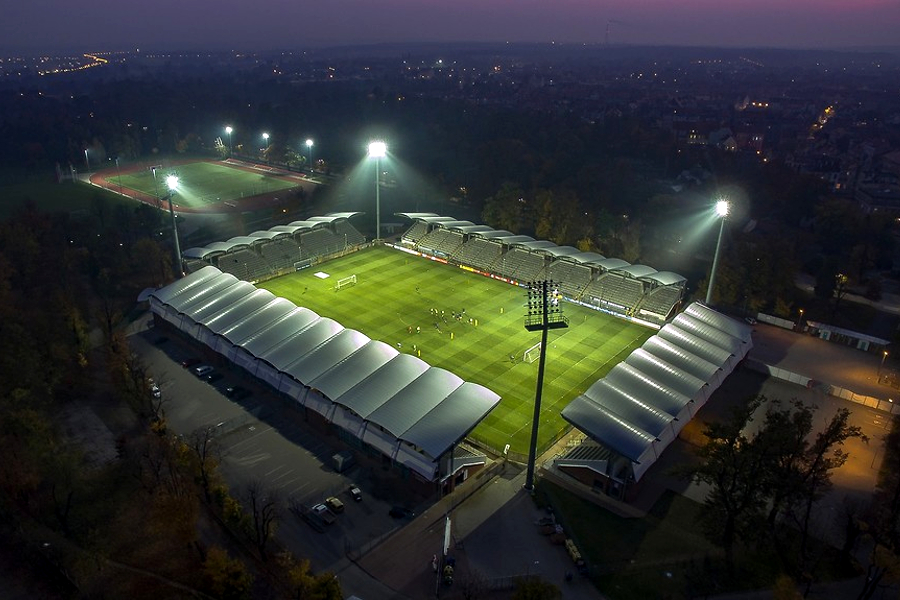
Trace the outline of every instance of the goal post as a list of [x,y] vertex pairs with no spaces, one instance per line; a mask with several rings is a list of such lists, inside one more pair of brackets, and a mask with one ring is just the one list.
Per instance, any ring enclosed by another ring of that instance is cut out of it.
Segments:
[[357,281],[357,277],[355,274],[350,276],[339,279],[335,285],[335,291],[340,290],[344,288],[356,285]]
[[525,351],[523,355],[523,361],[530,364],[535,362],[540,357],[541,342],[539,342],[534,345]]

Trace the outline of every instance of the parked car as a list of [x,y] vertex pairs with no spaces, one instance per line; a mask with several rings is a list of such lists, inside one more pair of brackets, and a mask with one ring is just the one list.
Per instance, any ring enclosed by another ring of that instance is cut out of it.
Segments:
[[247,389],[243,387],[239,386],[231,386],[224,389],[225,396],[234,400],[240,400],[250,396],[251,392]]
[[362,494],[360,489],[355,485],[351,485],[348,491],[349,494],[354,501],[358,502],[362,500]]
[[394,518],[413,518],[416,514],[411,510],[401,506],[394,506],[389,510],[389,515]]
[[332,496],[333,497],[328,497],[325,501],[326,506],[334,513],[340,513],[344,511],[344,505],[342,501],[336,497]]
[[194,368],[193,371],[198,378],[202,378],[208,375],[214,371],[214,367],[207,365],[202,365]]
[[335,515],[324,503],[320,503],[311,508],[311,512],[323,522],[326,524],[333,524],[336,519]]
[[193,367],[200,364],[201,360],[195,357],[190,357],[181,361],[181,366],[184,368],[188,368]]

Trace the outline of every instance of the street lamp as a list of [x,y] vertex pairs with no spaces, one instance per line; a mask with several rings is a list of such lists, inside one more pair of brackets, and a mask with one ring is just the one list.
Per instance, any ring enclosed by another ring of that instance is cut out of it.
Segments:
[[376,205],[376,232],[375,239],[381,239],[380,220],[380,166],[381,158],[386,157],[387,147],[383,141],[372,141],[368,146],[368,156],[376,160],[375,179]]
[[315,142],[311,139],[307,139],[305,142],[308,152],[308,160],[310,172],[314,171],[313,170],[312,155],[312,149]]
[[723,236],[724,226],[730,207],[728,200],[718,200],[715,206],[716,215],[720,218],[720,229],[712,266],[710,274],[705,304],[711,307],[712,300],[712,296]]
[[89,171],[90,167],[89,168],[88,150],[86,147],[84,150],[85,162],[86,166],[86,170]]
[[804,309],[800,308],[799,311],[799,315],[797,323],[797,329],[800,330],[802,326],[802,322],[804,313]]
[[225,126],[225,131],[228,136],[229,140],[229,154],[230,156],[233,152],[232,141],[232,136],[233,128],[230,126]]
[[885,362],[885,360],[888,355],[889,354],[887,350],[883,350],[883,353],[878,372],[878,381],[880,382],[881,373]]
[[181,258],[180,246],[177,229],[176,220],[174,209],[174,195],[178,185],[179,178],[173,174],[166,177],[166,182],[169,192],[168,196],[172,230],[174,245],[174,259],[173,266],[177,268],[177,272],[180,277],[183,273],[183,268]]

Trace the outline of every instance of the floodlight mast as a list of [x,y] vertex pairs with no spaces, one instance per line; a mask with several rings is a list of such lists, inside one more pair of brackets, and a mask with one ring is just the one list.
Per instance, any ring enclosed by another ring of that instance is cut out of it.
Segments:
[[710,274],[709,281],[705,303],[708,307],[712,305],[712,296],[720,254],[725,222],[730,210],[730,203],[726,200],[718,200],[715,206],[716,215],[720,218],[720,228],[713,261]]
[[168,196],[173,239],[174,253],[174,258],[173,267],[177,267],[177,275],[180,277],[184,274],[181,256],[180,245],[178,234],[174,209],[174,195],[178,185],[179,179],[176,175],[172,174],[166,177],[166,183],[169,191]]
[[314,141],[311,139],[306,139],[305,144],[307,146],[308,154],[309,169],[312,174],[313,169],[312,156],[312,149],[314,145]]
[[232,136],[233,128],[230,126],[226,126],[225,131],[228,136],[229,140],[229,156],[233,155]]
[[384,141],[372,141],[368,146],[368,156],[375,159],[375,181],[376,203],[376,229],[375,240],[381,239],[380,214],[380,166],[381,158],[386,157],[387,147]]
[[546,355],[546,351],[549,329],[568,328],[568,320],[562,314],[558,284],[548,280],[532,282],[529,286],[528,297],[528,311],[525,322],[525,328],[529,331],[541,331],[541,339],[532,428],[526,477],[524,488],[530,492],[534,490],[534,475],[537,447],[538,429],[540,420],[542,393]]

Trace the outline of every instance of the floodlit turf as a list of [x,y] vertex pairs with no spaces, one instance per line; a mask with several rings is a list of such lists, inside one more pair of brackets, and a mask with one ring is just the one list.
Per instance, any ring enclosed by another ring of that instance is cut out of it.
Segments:
[[[525,289],[390,248],[372,248],[258,285],[373,338],[415,355],[417,349],[426,363],[449,370],[465,380],[484,385],[501,396],[501,404],[474,430],[472,437],[501,451],[508,442],[512,452],[528,454],[538,363],[524,363],[523,352],[540,340],[540,334],[524,330]],[[566,303],[563,310],[570,323],[569,328],[550,332],[543,393],[539,448],[544,449],[567,426],[559,414],[561,409],[652,335],[652,330],[583,307]],[[356,274],[358,284],[334,291],[338,279]],[[466,310],[464,319],[456,320],[452,315]],[[315,277],[318,271],[330,275],[326,280]]]
[[[179,179],[175,203],[181,206],[197,208],[221,201],[230,201],[298,186],[295,180],[229,167],[220,163],[204,162],[196,162],[158,169],[155,183],[153,173],[149,169],[121,175],[121,185],[128,188],[153,196],[165,197],[168,192],[166,177],[171,174],[176,174]],[[118,186],[120,178],[112,175],[110,181]]]

